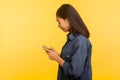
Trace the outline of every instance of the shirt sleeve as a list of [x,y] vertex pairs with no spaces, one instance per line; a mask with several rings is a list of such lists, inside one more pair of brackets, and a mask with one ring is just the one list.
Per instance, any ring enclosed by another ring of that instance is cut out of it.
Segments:
[[74,54],[71,60],[71,62],[67,62],[65,61],[63,65],[63,69],[65,76],[72,76],[70,77],[75,78],[79,77],[83,70],[84,69],[85,61],[87,54],[87,45],[85,43],[81,43],[77,45],[73,54]]

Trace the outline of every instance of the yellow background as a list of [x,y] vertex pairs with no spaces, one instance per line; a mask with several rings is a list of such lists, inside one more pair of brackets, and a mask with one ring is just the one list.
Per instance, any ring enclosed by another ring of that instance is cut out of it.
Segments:
[[90,39],[92,43],[93,47],[92,57],[93,79],[94,80],[120,80],[120,1],[118,0],[0,0],[0,80],[56,80],[58,64],[54,61],[51,61],[42,49],[41,47],[43,44],[49,47],[54,47],[59,53],[61,50],[61,48],[66,40],[66,33],[59,29],[57,25],[55,13],[58,8],[61,4],[65,3],[69,3],[73,5],[78,11],[86,24],[91,33],[91,35]]

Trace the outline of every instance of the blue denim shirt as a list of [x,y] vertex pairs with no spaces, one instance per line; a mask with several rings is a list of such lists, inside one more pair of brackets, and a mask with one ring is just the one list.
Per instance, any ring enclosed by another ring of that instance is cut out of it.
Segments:
[[90,42],[87,38],[80,34],[72,35],[74,34],[68,34],[67,38],[67,42],[65,44],[62,49],[61,55],[60,55],[65,61],[63,65],[63,67],[59,66],[58,73],[58,75],[57,80],[92,80],[92,74],[91,61],[91,57],[92,47]]

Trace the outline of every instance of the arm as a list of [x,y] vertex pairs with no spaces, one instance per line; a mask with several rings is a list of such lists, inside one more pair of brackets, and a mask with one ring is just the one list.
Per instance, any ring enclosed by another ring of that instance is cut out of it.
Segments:
[[73,57],[72,56],[71,62],[67,62],[65,61],[63,65],[63,70],[66,77],[69,76],[73,77],[71,78],[76,78],[80,76],[84,68],[85,61],[87,54],[87,45],[83,43],[80,43],[80,44],[76,46]]

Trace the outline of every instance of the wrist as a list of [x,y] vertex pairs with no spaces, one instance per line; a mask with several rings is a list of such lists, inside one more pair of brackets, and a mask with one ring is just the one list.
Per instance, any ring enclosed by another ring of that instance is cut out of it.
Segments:
[[64,61],[60,56],[57,56],[56,61],[57,63],[58,61],[58,64],[62,67],[63,67]]

